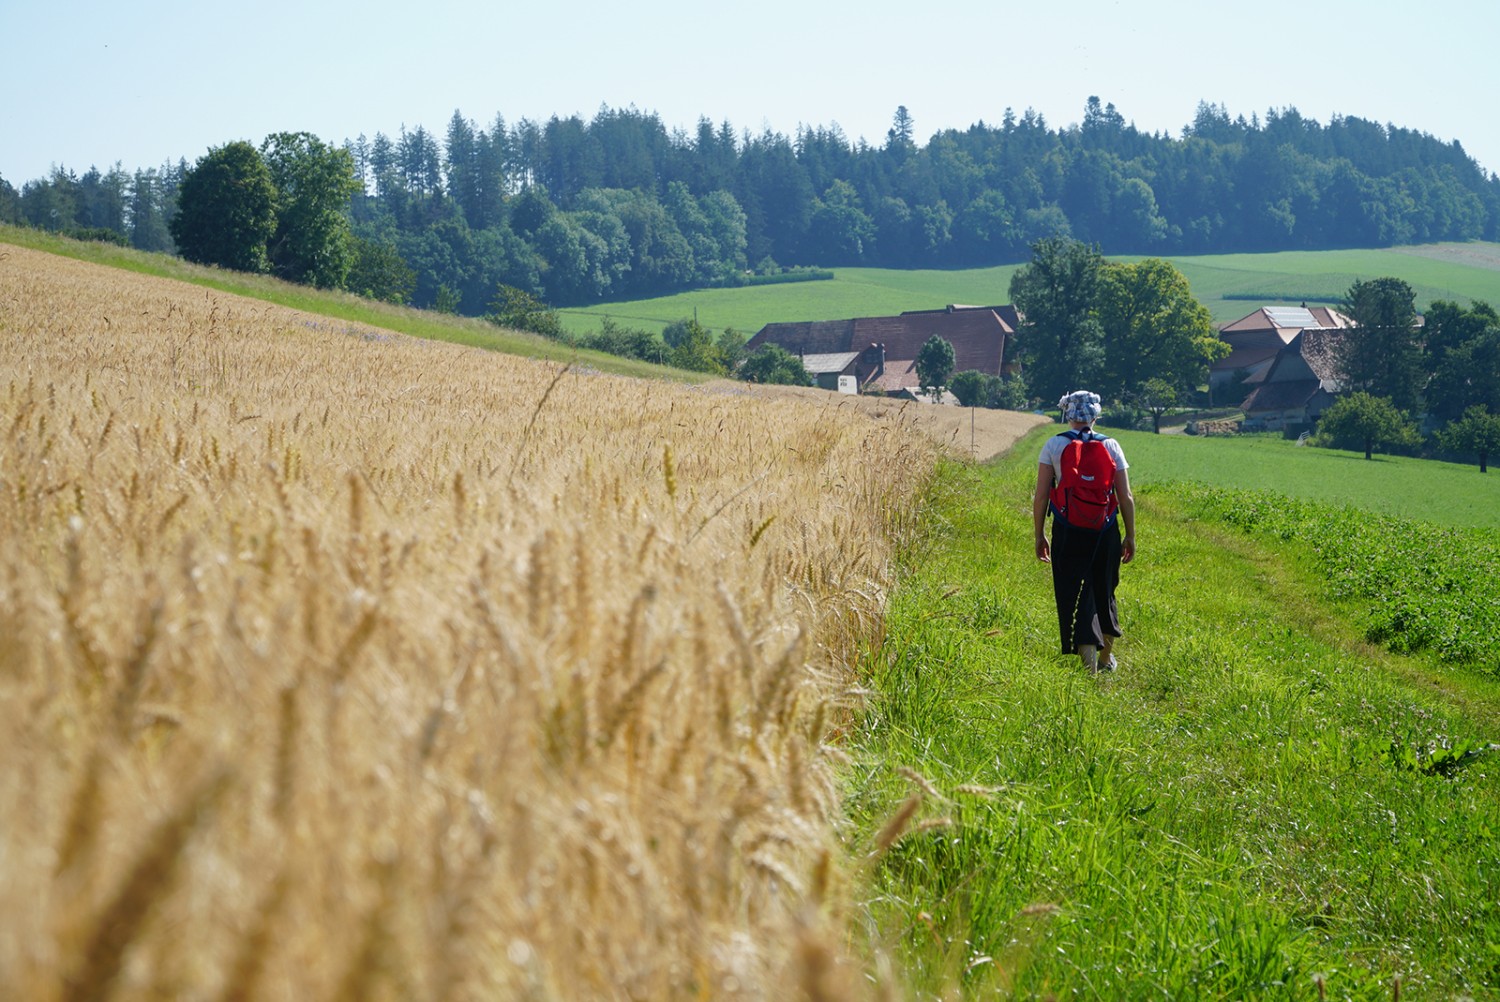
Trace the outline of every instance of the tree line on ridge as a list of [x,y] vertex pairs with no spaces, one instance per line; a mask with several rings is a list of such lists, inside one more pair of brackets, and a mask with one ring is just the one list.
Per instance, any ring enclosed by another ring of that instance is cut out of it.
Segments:
[[196,172],[239,156],[238,168],[258,174],[246,146],[272,175],[272,201],[298,202],[295,213],[279,208],[264,250],[240,248],[219,262],[420,306],[478,315],[489,309],[498,285],[520,289],[556,307],[634,298],[695,288],[804,277],[795,271],[835,266],[966,267],[1021,261],[1038,240],[1069,237],[1114,254],[1162,254],[1384,246],[1441,240],[1500,239],[1500,179],[1482,170],[1460,147],[1420,132],[1346,116],[1322,125],[1290,108],[1247,119],[1205,102],[1180,136],[1140,131],[1111,105],[1089,98],[1081,123],[1053,129],[1040,114],[1005,111],[999,123],[938,131],[920,146],[909,110],[898,108],[882,144],[851,140],[835,125],[757,134],[701,119],[693,130],[668,129],[655,114],[603,107],[595,116],[508,123],[499,115],[485,128],[455,111],[442,137],[421,126],[332,145],[305,133],[269,136],[259,148],[228,142],[198,160],[127,172],[120,166],[78,174],[60,167],[18,189],[0,178],[0,220],[192,255],[179,239],[184,188]]

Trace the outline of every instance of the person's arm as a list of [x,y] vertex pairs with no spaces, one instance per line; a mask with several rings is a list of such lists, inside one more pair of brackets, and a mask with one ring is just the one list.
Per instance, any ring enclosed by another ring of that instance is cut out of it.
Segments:
[[1054,478],[1054,471],[1050,463],[1039,463],[1036,483],[1033,500],[1034,545],[1037,558],[1044,562],[1050,562],[1050,547],[1045,535],[1045,521],[1050,502],[1050,495]]
[[1116,471],[1114,482],[1114,489],[1119,507],[1119,512],[1124,528],[1124,534],[1122,542],[1122,562],[1127,563],[1131,561],[1135,553],[1135,509],[1133,496],[1129,483],[1128,471],[1122,468]]

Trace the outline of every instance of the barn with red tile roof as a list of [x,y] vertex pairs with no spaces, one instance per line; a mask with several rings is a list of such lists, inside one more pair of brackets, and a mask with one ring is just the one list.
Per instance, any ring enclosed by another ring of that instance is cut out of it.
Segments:
[[943,309],[907,312],[897,316],[869,317],[831,321],[809,321],[766,324],[745,346],[750,352],[765,344],[775,344],[800,357],[817,385],[836,389],[839,375],[853,375],[860,389],[878,389],[888,393],[909,392],[920,388],[915,369],[915,357],[929,338],[939,336],[954,346],[956,372],[974,370],[994,375],[1015,371],[1015,363],[1006,358],[1020,320],[1013,307],[954,306]]
[[1247,429],[1261,428],[1275,430],[1293,426],[1311,426],[1331,404],[1341,388],[1338,357],[1344,336],[1342,330],[1310,328],[1298,332],[1291,342],[1279,351],[1263,374],[1252,379],[1256,386],[1242,404]]
[[1329,307],[1308,307],[1304,304],[1300,306],[1264,306],[1219,330],[1219,337],[1231,347],[1230,354],[1211,365],[1209,380],[1211,390],[1216,390],[1240,378],[1263,376],[1281,350],[1287,346],[1304,330],[1336,330],[1353,326],[1353,320]]

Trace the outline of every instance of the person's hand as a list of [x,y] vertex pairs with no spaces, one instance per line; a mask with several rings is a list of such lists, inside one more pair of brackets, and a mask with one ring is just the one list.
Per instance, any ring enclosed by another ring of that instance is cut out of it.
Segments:
[[1135,554],[1135,542],[1133,536],[1126,536],[1122,542],[1122,563],[1130,563]]
[[1044,536],[1038,535],[1035,540],[1035,551],[1038,560],[1045,563],[1050,563],[1050,547],[1048,541]]

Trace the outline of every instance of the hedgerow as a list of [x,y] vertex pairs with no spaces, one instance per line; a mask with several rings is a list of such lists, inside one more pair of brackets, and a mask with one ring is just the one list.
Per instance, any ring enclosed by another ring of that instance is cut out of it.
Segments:
[[1497,599],[1497,583],[1500,579],[1500,535],[1492,530],[1457,527],[1376,514],[1350,506],[1310,502],[1267,491],[1233,491],[1193,484],[1180,484],[1154,488],[1178,499],[1196,517],[1212,519],[1254,535],[1292,543],[1308,554],[1323,577],[1329,597],[1357,602],[1366,638],[1402,653],[1425,651],[1436,655],[1443,663],[1497,671],[1492,643],[1500,633],[1500,603]]

